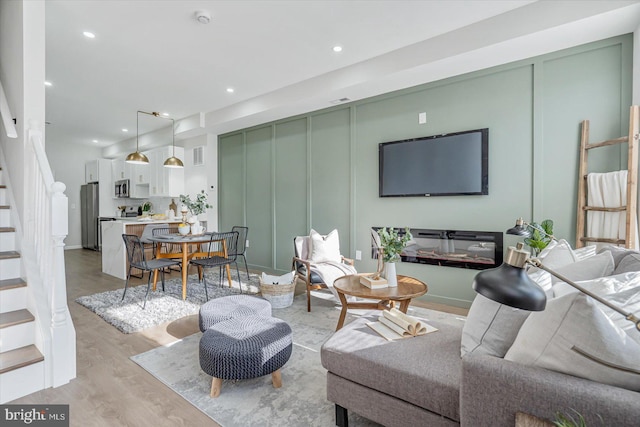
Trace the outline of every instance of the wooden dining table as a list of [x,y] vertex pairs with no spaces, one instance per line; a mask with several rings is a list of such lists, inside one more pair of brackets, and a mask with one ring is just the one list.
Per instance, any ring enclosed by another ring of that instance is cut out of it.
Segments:
[[[149,240],[156,244],[156,258],[169,258],[182,260],[182,299],[185,300],[187,293],[188,274],[187,273],[189,261],[194,258],[208,257],[214,255],[218,255],[227,256],[227,252],[226,243],[223,239],[219,240],[211,240],[211,233],[206,233],[199,235],[166,234],[149,237]],[[202,251],[202,244],[220,242],[222,246],[222,250],[216,252]],[[162,252],[162,244],[175,245],[180,245],[182,251],[178,252]],[[230,288],[232,285],[230,267],[227,263],[226,268],[228,282]],[[158,270],[155,269],[153,279],[153,289],[155,292],[158,276]],[[191,252],[188,251],[190,246],[196,246],[197,248]],[[200,275],[205,274],[201,271],[198,271]]]

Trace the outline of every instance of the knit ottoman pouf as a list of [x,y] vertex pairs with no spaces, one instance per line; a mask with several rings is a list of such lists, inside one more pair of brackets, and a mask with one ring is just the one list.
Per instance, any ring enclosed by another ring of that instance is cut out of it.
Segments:
[[215,324],[205,331],[200,341],[199,350],[200,365],[203,371],[212,376],[211,397],[219,397],[223,380],[230,380],[249,379],[271,374],[273,386],[277,388],[281,387],[281,380],[280,369],[290,358],[292,351],[292,334],[290,326],[283,320],[270,317],[254,316],[235,318]]
[[272,311],[271,305],[267,300],[257,297],[245,295],[232,295],[211,300],[200,307],[199,314],[199,327],[202,333],[213,325],[233,318],[254,315],[266,317],[271,317]]

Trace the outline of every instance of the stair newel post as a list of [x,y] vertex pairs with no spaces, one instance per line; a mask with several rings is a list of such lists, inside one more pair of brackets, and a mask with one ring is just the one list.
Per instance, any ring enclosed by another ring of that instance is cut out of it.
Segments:
[[70,364],[71,360],[75,361],[75,338],[74,329],[69,327],[70,320],[67,303],[64,251],[64,240],[68,234],[68,199],[64,192],[67,186],[60,182],[54,182],[51,187],[51,234],[53,241],[53,254],[52,258],[53,276],[53,288],[51,292],[51,303],[52,317],[51,322],[52,344],[52,383],[53,387],[68,383],[70,378],[75,378],[76,363]]

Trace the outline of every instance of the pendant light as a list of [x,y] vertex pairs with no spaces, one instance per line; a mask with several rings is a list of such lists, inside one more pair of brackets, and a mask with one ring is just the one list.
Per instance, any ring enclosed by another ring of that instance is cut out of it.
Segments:
[[154,114],[141,111],[137,111],[136,132],[136,151],[128,155],[125,160],[127,163],[134,164],[149,164],[149,159],[143,154],[139,152],[139,115],[140,113],[152,115]]
[[172,156],[166,159],[163,165],[168,168],[182,168],[184,167],[183,163],[180,159],[175,156],[175,123],[174,119],[168,117],[164,117],[172,121],[172,150],[173,148]]

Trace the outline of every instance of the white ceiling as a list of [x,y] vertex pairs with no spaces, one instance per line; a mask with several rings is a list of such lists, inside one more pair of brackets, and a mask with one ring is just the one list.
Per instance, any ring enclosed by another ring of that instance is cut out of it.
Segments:
[[[181,139],[205,133],[220,133],[330,106],[332,100],[347,97],[354,100],[594,40],[634,31],[640,26],[640,1],[453,1],[239,1],[70,1],[46,0],[46,79],[54,84],[46,89],[47,140],[99,145],[107,156],[129,151],[136,136],[136,110],[168,112],[178,122],[176,138]],[[168,125],[166,121],[140,115],[140,134]],[[213,19],[207,26],[196,22],[194,12],[203,9],[210,11]],[[84,38],[83,31],[93,31],[95,39]],[[341,53],[332,52],[333,45],[344,46]],[[235,93],[227,93],[227,87],[235,88]]]

